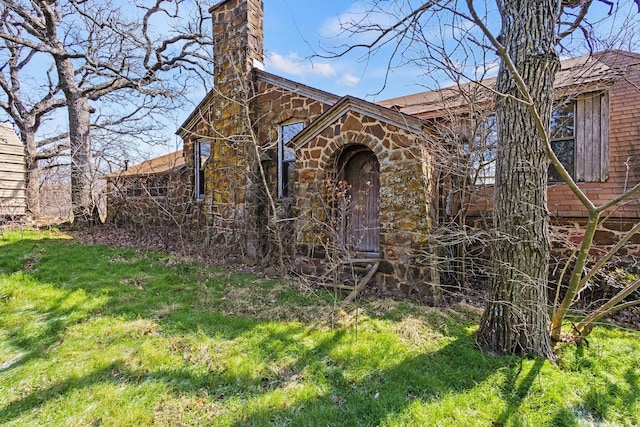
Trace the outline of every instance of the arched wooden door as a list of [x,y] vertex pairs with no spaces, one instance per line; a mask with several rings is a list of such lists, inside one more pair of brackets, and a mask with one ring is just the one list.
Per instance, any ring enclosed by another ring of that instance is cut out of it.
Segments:
[[344,166],[344,178],[350,187],[350,211],[347,220],[345,241],[360,257],[378,257],[380,252],[380,234],[379,215],[380,211],[379,182],[379,163],[374,153],[370,151],[357,151],[348,157]]

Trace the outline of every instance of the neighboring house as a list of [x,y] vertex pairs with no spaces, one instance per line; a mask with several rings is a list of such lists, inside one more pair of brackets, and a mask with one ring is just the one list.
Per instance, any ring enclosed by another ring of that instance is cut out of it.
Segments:
[[[340,97],[262,71],[263,49],[262,0],[225,0],[212,7],[214,46],[214,89],[201,102],[177,132],[183,140],[184,169],[173,175],[181,184],[180,199],[166,204],[179,207],[178,224],[188,224],[193,233],[201,233],[222,253],[238,252],[245,258],[273,263],[280,252],[306,275],[327,276],[344,264],[357,259],[369,268],[377,285],[385,290],[430,301],[438,297],[432,285],[438,283],[438,256],[442,255],[433,236],[434,227],[445,223],[462,211],[469,215],[485,213],[491,209],[492,153],[495,131],[491,117],[492,95],[476,84],[402,97],[377,104],[351,97]],[[592,59],[565,63],[566,70],[558,75],[558,112],[553,116],[558,125],[554,146],[573,169],[572,173],[590,195],[599,200],[638,182],[638,117],[640,113],[636,54],[617,52],[625,64]],[[582,212],[561,183],[553,183],[550,188],[550,213],[559,217],[581,218]],[[637,198],[617,213],[631,222],[639,218]],[[466,160],[470,168],[453,178],[457,155]],[[125,195],[133,182],[124,172],[120,177]],[[139,172],[129,174],[138,180],[157,175]],[[138,195],[134,190],[133,199],[144,196],[153,199],[151,192]],[[190,195],[189,209],[182,209],[186,195]],[[631,166],[627,175],[621,167],[625,162]],[[129,196],[121,198],[121,204],[129,204]],[[474,191],[462,193],[462,187],[471,187]],[[468,176],[476,170],[470,186]],[[475,143],[483,135],[479,150]],[[109,216],[118,221],[119,212]],[[618,99],[623,95],[634,102]]]
[[[640,182],[640,54],[626,51],[613,50],[564,60],[556,78],[555,91],[556,103],[551,122],[551,142],[553,150],[584,193],[598,206],[616,197]],[[495,123],[491,116],[491,95],[477,84],[467,84],[460,87],[415,94],[385,101],[381,104],[432,122],[445,119],[454,115],[458,117],[470,114],[469,107],[489,119],[474,129],[476,134],[487,136],[479,145],[481,153],[476,153],[475,168],[477,174],[475,184],[481,187],[475,192],[467,192],[468,197],[457,205],[468,217],[475,218],[490,213],[492,206],[495,163]],[[580,233],[578,227],[584,224],[588,212],[551,166],[549,171],[548,208],[555,229],[569,236]],[[640,196],[636,195],[617,208],[606,212],[607,221],[596,234],[595,244],[609,245],[616,241],[618,232],[627,230],[640,220]],[[636,236],[627,250],[639,254],[640,237]],[[496,83],[493,79],[482,82],[489,87]],[[469,106],[468,99],[476,99],[475,104]]]
[[[556,106],[552,114],[551,129],[552,147],[568,171],[585,192],[596,202],[612,199],[640,180],[640,54],[615,50],[608,52],[582,56],[563,61],[561,70],[556,77]],[[426,120],[435,120],[469,113],[466,109],[470,95],[475,97],[476,101],[473,107],[491,118],[490,96],[480,86],[467,84],[460,87],[415,94],[383,101],[381,104]],[[549,210],[552,216],[558,218],[585,218],[586,213],[561,180],[555,170],[551,167],[549,177]],[[637,197],[617,212],[613,216],[640,219],[640,204]],[[492,185],[494,152],[484,158],[489,161],[482,168],[477,184]],[[488,151],[495,139],[495,121],[489,121],[490,142],[482,146]],[[488,87],[494,86],[495,78],[482,82]],[[461,96],[461,91],[468,96]]]
[[25,215],[26,209],[26,173],[24,147],[14,131],[12,126],[7,123],[0,123],[0,220],[3,218],[13,218]]

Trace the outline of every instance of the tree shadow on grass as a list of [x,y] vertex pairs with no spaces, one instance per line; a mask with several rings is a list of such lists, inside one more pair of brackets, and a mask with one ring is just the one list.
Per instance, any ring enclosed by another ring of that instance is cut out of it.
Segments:
[[10,327],[6,329],[7,339],[12,347],[18,349],[19,355],[13,359],[0,365],[0,374],[9,370],[17,368],[35,358],[40,357],[49,350],[61,344],[61,338],[65,330],[72,324],[82,320],[73,316],[77,312],[77,304],[69,305],[65,302],[69,295],[68,291],[62,295],[54,299],[47,302],[48,306],[46,310],[37,312],[39,323],[47,325],[37,333],[27,336],[21,333],[21,327]]
[[[617,418],[624,414],[610,414],[612,408],[617,407],[628,408],[631,414],[632,408],[640,403],[640,367],[627,367],[623,377],[616,382],[606,375],[597,375],[589,386],[589,390],[580,401],[569,408],[558,409],[554,416],[554,426],[595,425]],[[637,425],[640,421],[640,413],[636,413],[634,419],[622,419],[617,421],[628,425]],[[583,352],[581,348],[579,353]]]
[[[231,415],[231,422],[236,425],[269,425],[287,420],[293,424],[313,422],[317,425],[378,425],[382,420],[399,413],[415,399],[436,400],[445,394],[463,392],[472,388],[494,372],[508,364],[508,359],[484,358],[478,352],[475,358],[467,363],[467,375],[462,377],[451,372],[451,361],[460,356],[460,352],[467,354],[469,342],[462,343],[457,339],[441,350],[430,354],[422,354],[402,360],[388,368],[373,371],[362,380],[350,379],[344,361],[336,358],[332,351],[344,340],[344,332],[337,332],[317,342],[314,346],[299,354],[289,367],[289,373],[302,375],[298,381],[305,381],[303,372],[307,372],[315,366],[321,375],[325,375],[324,390],[315,398],[305,400],[283,409],[262,409],[252,412],[248,410]],[[61,399],[77,390],[88,389],[99,384],[138,384],[153,381],[165,384],[168,390],[175,395],[194,394],[199,390],[206,389],[208,395],[224,404],[225,399],[234,399],[240,395],[247,400],[259,400],[262,396],[280,389],[284,390],[291,379],[273,377],[272,373],[266,372],[264,378],[244,378],[224,372],[210,372],[197,375],[187,369],[163,369],[151,371],[130,369],[122,359],[81,377],[73,377],[49,385],[45,388],[36,390],[0,409],[0,422],[9,422],[37,410],[52,400]],[[273,345],[274,341],[289,342],[295,346],[295,339],[289,332],[266,335],[261,345]],[[272,358],[278,361],[284,359],[283,354],[274,354]],[[234,389],[234,395],[226,395],[225,390]],[[293,334],[297,336],[299,331],[293,329]],[[333,369],[326,369],[329,364]]]
[[0,408],[0,423],[6,423],[16,419],[25,413],[29,413],[46,404],[52,400],[58,399],[62,396],[75,390],[89,387],[94,384],[98,383],[115,382],[113,373],[117,370],[120,365],[119,361],[81,377],[72,377],[63,381],[56,382],[45,388],[39,389],[28,394],[24,397],[13,401],[3,408]]
[[[502,392],[506,407],[496,418],[495,425],[510,424],[527,396],[544,362],[537,359],[522,378],[521,359],[513,357],[487,357],[474,349],[471,334],[463,328],[452,328],[445,333],[450,342],[438,350],[411,355],[380,367],[367,365],[365,374],[355,374],[359,360],[367,361],[369,348],[360,345],[342,328],[304,345],[300,339],[310,327],[299,322],[276,328],[269,322],[243,317],[229,317],[212,307],[204,308],[198,299],[199,268],[177,265],[164,268],[161,277],[154,278],[146,261],[136,265],[135,252],[130,252],[132,268],[110,273],[107,278],[96,276],[95,272],[109,271],[110,261],[101,253],[54,241],[40,241],[42,262],[28,272],[34,279],[53,284],[61,291],[57,301],[50,302],[40,314],[48,325],[36,338],[8,337],[12,344],[26,353],[20,363],[11,365],[10,370],[35,358],[48,356],[72,323],[61,321],[78,310],[77,305],[68,305],[65,299],[74,291],[81,290],[90,296],[106,297],[104,302],[73,321],[79,322],[94,314],[129,319],[149,319],[158,323],[166,336],[176,336],[195,331],[207,336],[230,340],[249,336],[246,352],[254,356],[263,364],[276,370],[263,369],[260,378],[224,370],[203,371],[196,375],[190,368],[157,369],[150,372],[128,368],[125,362],[118,361],[79,378],[69,378],[27,394],[0,409],[0,421],[11,421],[75,390],[89,388],[93,385],[121,381],[133,386],[141,381],[160,381],[175,395],[192,395],[203,389],[223,406],[227,399],[241,398],[248,402],[275,392],[287,393],[287,387],[298,384],[318,383],[320,388],[313,397],[276,408],[257,405],[229,417],[237,425],[301,424],[314,421],[318,425],[375,425],[402,414],[415,402],[436,402],[444,396],[462,394],[474,388],[499,371],[506,374]],[[0,259],[0,271],[23,269],[18,261],[28,255],[34,246],[32,242],[12,244],[12,267],[5,267]],[[82,253],[81,262],[68,264],[69,275],[60,274],[56,266],[65,262],[69,250]],[[626,379],[638,396],[638,376],[631,370]],[[577,418],[559,410],[557,416],[568,422]],[[586,401],[607,400],[595,391]],[[113,250],[114,257],[121,257],[123,250]],[[353,342],[353,349],[345,352],[348,342]],[[628,399],[638,399],[629,394]]]
[[[43,273],[39,270],[45,263],[52,259],[57,263],[70,269],[68,276],[73,275],[74,264],[65,259],[71,243],[65,240],[50,239],[22,240],[0,245],[0,273],[11,280],[11,275],[20,274],[15,279],[26,289],[26,293],[36,293],[39,284],[56,285],[57,289],[47,289],[40,297],[25,296],[20,293],[14,295],[16,289],[10,288],[0,299],[0,319],[12,316],[30,320],[30,324],[3,321],[4,325],[12,324],[4,328],[6,339],[18,355],[11,359],[0,364],[0,373],[16,368],[45,353],[49,348],[57,346],[61,341],[64,330],[73,324],[82,321],[92,310],[81,307],[87,299],[79,295],[85,292],[81,287],[65,287],[68,278],[56,274],[49,278],[47,268]],[[26,306],[18,306],[14,312],[10,307],[13,298],[24,298],[30,300]],[[95,259],[89,255],[85,259],[87,264],[95,263]]]
[[[321,390],[316,397],[300,402],[295,402],[284,408],[265,408],[253,411],[249,410],[237,417],[234,425],[276,425],[280,424],[301,425],[310,423],[324,426],[369,425],[374,426],[401,414],[415,401],[435,402],[444,396],[467,392],[486,380],[498,370],[510,368],[516,358],[504,357],[486,357],[474,348],[471,335],[457,330],[449,344],[436,351],[422,353],[404,358],[384,368],[370,367],[362,378],[354,378],[353,361],[346,360],[351,356],[357,361],[358,357],[368,357],[365,353],[354,352],[349,355],[336,356],[333,351],[338,341],[320,342],[290,364],[288,374],[304,376],[311,366],[321,365],[326,379]],[[278,387],[284,390],[288,385],[282,379]],[[270,335],[265,341],[283,338]],[[266,383],[279,383],[277,378]]]
[[[58,341],[59,333],[71,324],[63,320],[77,312],[84,301],[69,305],[66,300],[77,291],[86,294],[86,299],[94,298],[105,300],[86,310],[84,318],[74,318],[71,323],[76,323],[89,315],[106,315],[132,319],[143,317],[152,318],[162,321],[170,328],[183,329],[193,328],[194,324],[181,324],[180,312],[212,314],[219,316],[223,314],[196,309],[201,269],[178,263],[167,266],[162,264],[162,256],[158,255],[157,260],[138,255],[133,249],[108,249],[83,246],[69,241],[50,239],[43,239],[35,241],[23,240],[0,246],[3,255],[0,259],[0,274],[10,275],[20,273],[37,284],[50,285],[56,287],[55,300],[46,300],[36,306],[31,305],[29,309],[39,316],[49,326],[39,336],[28,339],[15,338],[12,343],[26,350],[36,348],[40,350]],[[33,262],[30,257],[35,247],[38,253],[37,261]],[[172,307],[168,312],[162,312],[168,306]],[[12,296],[7,294],[7,300]]]
[[504,426],[513,418],[525,399],[528,395],[535,380],[540,374],[541,369],[545,363],[544,359],[538,358],[534,360],[533,365],[525,375],[520,384],[516,386],[517,380],[522,373],[523,367],[523,360],[520,360],[517,366],[513,366],[504,383],[502,389],[503,395],[507,396],[505,399],[506,403],[506,407],[493,424],[495,427]]
[[[150,319],[159,324],[164,335],[175,336],[195,331],[207,336],[230,340],[240,337],[248,339],[245,350],[271,369],[263,369],[261,377],[243,376],[242,372],[214,371],[196,375],[188,369],[157,369],[151,372],[132,370],[117,362],[80,378],[68,378],[42,389],[36,389],[0,408],[0,420],[13,420],[71,392],[97,384],[114,382],[114,370],[131,385],[141,380],[160,381],[177,395],[194,393],[201,388],[207,389],[210,396],[220,396],[224,400],[242,395],[244,399],[255,399],[286,388],[292,382],[320,382],[322,390],[314,397],[284,409],[262,409],[230,415],[238,423],[268,424],[275,420],[285,418],[300,422],[316,419],[319,425],[376,425],[390,415],[399,413],[416,399],[433,400],[443,395],[469,390],[497,370],[510,365],[510,358],[486,358],[473,348],[472,338],[462,329],[450,331],[451,343],[438,351],[409,357],[379,368],[369,365],[364,379],[354,379],[358,360],[367,361],[369,348],[357,345],[345,330],[337,330],[315,338],[304,344],[299,340],[310,327],[296,322],[274,328],[271,322],[223,315],[214,308],[199,308],[198,294],[199,268],[166,267],[157,279],[147,260],[136,266],[135,253],[130,251],[132,269],[115,270],[109,260],[110,254],[67,242],[39,240],[39,261],[28,269],[15,260],[26,259],[34,247],[32,241],[11,243],[12,267],[0,267],[7,274],[20,270],[37,282],[52,284],[58,292],[56,299],[34,309],[46,325],[39,333],[26,339],[17,333],[9,337],[10,344],[25,353],[21,361],[10,366],[5,373],[33,359],[51,357],[67,328],[94,315],[131,319]],[[89,297],[104,297],[104,302],[83,312],[76,304],[70,304],[65,300],[76,291],[84,292]],[[113,250],[113,258],[122,257],[123,250]],[[465,365],[465,376],[459,376],[459,365]],[[236,396],[225,395],[221,390],[231,390]],[[387,351],[380,343],[377,352]],[[72,321],[64,321],[80,311]],[[171,309],[160,314],[169,304]]]

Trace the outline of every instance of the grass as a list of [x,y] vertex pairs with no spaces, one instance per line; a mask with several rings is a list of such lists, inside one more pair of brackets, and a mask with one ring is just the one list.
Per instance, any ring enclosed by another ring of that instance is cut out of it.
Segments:
[[558,367],[544,360],[489,356],[474,349],[473,340],[479,313],[465,305],[440,310],[392,300],[363,301],[337,310],[330,292],[313,292],[297,286],[184,262],[165,254],[99,246],[83,246],[58,233],[0,233],[0,425],[79,425],[362,426],[448,425],[463,426],[525,426],[640,425],[640,334],[611,328],[596,329],[587,348],[563,347]]

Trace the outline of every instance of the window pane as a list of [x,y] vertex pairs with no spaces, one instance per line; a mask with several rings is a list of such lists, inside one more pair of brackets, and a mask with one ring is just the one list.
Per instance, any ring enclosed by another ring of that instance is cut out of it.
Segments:
[[496,118],[493,114],[484,121],[480,127],[479,132],[480,142],[486,147],[490,150],[494,150],[497,144],[497,129]]
[[289,147],[284,146],[283,149],[283,161],[286,162],[294,162],[295,160],[295,150]]
[[495,183],[495,162],[497,142],[497,128],[495,115],[490,115],[483,122],[479,123],[476,129],[473,145],[469,153],[470,159],[475,173],[477,171],[477,178],[475,184],[480,185],[491,185]]
[[205,177],[206,161],[210,158],[211,152],[211,141],[198,141],[196,144],[196,157],[195,162],[196,184],[196,196],[199,200],[204,197],[205,189]]
[[282,140],[283,144],[286,144],[301,131],[303,130],[304,125],[302,122],[292,123],[293,124],[283,125],[281,128],[281,132]]
[[292,194],[292,190],[291,185],[293,181],[293,174],[295,169],[294,166],[294,162],[282,162],[282,173],[283,177],[282,184],[282,197],[287,197]]
[[200,163],[199,161],[200,168],[203,168],[205,163],[208,159],[210,157],[211,151],[211,145],[209,141],[203,141],[199,143],[199,157]]
[[[566,140],[551,141],[552,149],[569,174],[573,177],[574,175],[574,139],[570,139]],[[549,169],[549,181],[563,181],[556,169],[551,165]]]
[[304,124],[301,122],[281,126],[281,132],[282,156],[282,160],[287,162],[290,161],[295,161],[295,151],[291,148],[287,147],[286,144],[294,138],[299,132],[303,130]]
[[[550,124],[551,147],[554,152],[569,174],[573,177],[574,173],[575,143],[575,102],[556,106],[552,112]],[[553,166],[549,166],[549,181],[554,182],[562,181],[559,173]]]
[[574,108],[575,103],[570,103],[572,104],[558,106],[554,108],[551,117],[550,130],[552,140],[556,139],[573,138],[574,134],[575,115]]
[[303,130],[304,126],[304,122],[297,122],[280,126],[279,130],[278,151],[278,196],[282,198],[290,196],[292,191],[292,176],[294,171],[295,151],[293,148],[287,147],[287,145],[299,132]]

